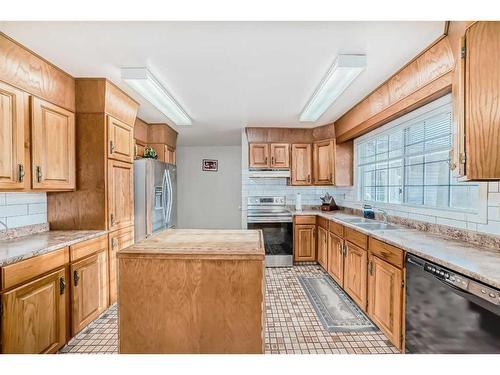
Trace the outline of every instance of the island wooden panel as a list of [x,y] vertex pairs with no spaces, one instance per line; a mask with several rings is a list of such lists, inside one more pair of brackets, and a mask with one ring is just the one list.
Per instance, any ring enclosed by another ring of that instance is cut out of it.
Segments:
[[167,230],[117,253],[119,270],[118,295],[120,353],[263,353],[264,308],[264,251],[261,231],[228,230],[224,231],[194,230]]
[[73,112],[75,111],[75,82],[74,78],[36,54],[0,32],[0,81],[4,81],[33,95],[48,101],[63,108]]

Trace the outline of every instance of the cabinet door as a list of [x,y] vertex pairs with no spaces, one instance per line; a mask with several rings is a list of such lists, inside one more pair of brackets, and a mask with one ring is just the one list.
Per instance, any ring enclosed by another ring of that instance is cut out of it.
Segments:
[[108,230],[114,230],[131,226],[134,222],[133,201],[133,164],[112,160],[108,160],[108,167]]
[[324,228],[320,227],[318,227],[318,239],[317,243],[318,253],[318,263],[326,270],[327,270],[328,262],[328,233]]
[[108,258],[109,268],[109,304],[111,305],[117,301],[117,270],[116,255],[117,251],[121,250],[130,246],[134,244],[134,227],[123,229],[109,233],[109,254]]
[[134,146],[133,127],[118,120],[108,115],[107,118],[108,146],[108,158],[121,161],[132,163],[134,156]]
[[292,185],[311,185],[312,163],[311,144],[292,144],[292,156],[291,179]]
[[165,157],[167,163],[174,164],[175,166],[176,162],[176,158],[175,149],[169,146],[166,146]]
[[314,184],[319,185],[334,185],[334,144],[333,140],[331,141],[326,141],[314,143],[313,162],[313,176]]
[[107,308],[108,296],[106,251],[102,251],[82,260],[74,263],[70,266],[71,272],[71,283],[72,299],[71,303],[72,309],[72,335],[74,336],[98,316]]
[[144,157],[145,145],[140,143],[136,143],[135,146],[135,157],[136,159]]
[[266,143],[251,143],[249,146],[249,168],[266,168],[270,166],[269,153],[269,145]]
[[344,284],[344,263],[343,244],[343,240],[334,234],[329,232],[328,255],[328,266],[327,268],[328,272],[338,284],[342,287]]
[[26,166],[24,150],[25,134],[25,126],[27,119],[25,115],[26,110],[24,96],[23,92],[1,82],[0,83],[0,190],[8,190],[21,189],[25,188],[24,177]]
[[32,138],[32,186],[34,190],[71,190],[75,188],[75,118],[73,113],[35,97],[31,97],[31,110],[32,122],[31,126]]
[[271,161],[271,168],[290,168],[290,154],[289,150],[291,145],[284,143],[274,143],[270,145]]
[[67,294],[65,285],[65,268],[56,271],[32,281],[2,295],[3,315],[1,331],[2,335],[2,352],[8,354],[22,354],[54,353],[66,343],[66,310]]
[[344,289],[362,310],[366,311],[367,301],[367,251],[347,241],[346,242],[346,252],[344,270]]
[[382,260],[375,256],[371,255],[369,265],[368,288],[368,315],[377,325],[397,348],[401,350],[402,342],[403,286],[402,282],[403,274],[402,270]]
[[464,155],[459,160],[466,165],[462,170],[467,180],[479,180],[500,179],[500,71],[499,67],[500,55],[500,21],[484,22],[480,21],[475,23],[466,31],[464,45],[464,55],[462,59],[463,89],[459,91],[464,97],[459,98],[464,108],[462,112],[464,116],[463,122],[465,145]]
[[293,245],[294,249],[294,261],[315,261],[315,235],[316,225],[294,225],[294,241]]

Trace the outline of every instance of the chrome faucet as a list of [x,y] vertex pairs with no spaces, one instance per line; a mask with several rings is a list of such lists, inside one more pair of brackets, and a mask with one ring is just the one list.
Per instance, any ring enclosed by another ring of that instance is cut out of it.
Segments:
[[375,208],[376,210],[382,214],[384,223],[387,224],[388,222],[388,216],[387,211],[383,210],[385,209]]

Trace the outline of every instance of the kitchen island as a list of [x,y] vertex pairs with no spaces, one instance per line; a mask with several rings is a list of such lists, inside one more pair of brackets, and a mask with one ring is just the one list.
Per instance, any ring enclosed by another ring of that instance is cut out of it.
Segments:
[[261,230],[222,230],[170,229],[159,233],[117,253],[118,263],[118,289],[119,353],[264,353],[264,247]]

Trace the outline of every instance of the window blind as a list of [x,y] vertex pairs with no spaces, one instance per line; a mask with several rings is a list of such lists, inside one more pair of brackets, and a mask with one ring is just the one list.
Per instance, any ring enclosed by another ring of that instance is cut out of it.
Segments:
[[452,145],[453,134],[451,104],[447,104],[435,110],[430,111],[418,117],[391,127],[387,130],[365,139],[357,145],[357,164],[359,180],[359,190],[360,198],[365,201],[447,208],[470,211],[474,211],[479,199],[479,184],[467,183],[459,183],[453,176],[449,167],[449,155]]

